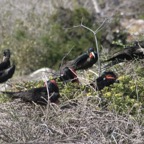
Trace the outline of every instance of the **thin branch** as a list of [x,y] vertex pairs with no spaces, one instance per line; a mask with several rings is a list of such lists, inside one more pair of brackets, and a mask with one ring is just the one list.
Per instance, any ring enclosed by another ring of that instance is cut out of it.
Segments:
[[100,31],[108,19],[104,20],[106,21],[102,21],[104,22],[98,27],[96,31],[95,31],[88,27],[82,24],[82,21],[81,23],[81,27],[82,27],[88,30],[94,34],[95,42],[96,48],[98,59],[98,72],[100,77],[101,73],[101,66],[100,59],[99,48],[96,34]]
[[48,112],[50,104],[50,95],[47,82],[48,80],[48,79],[44,73],[43,78],[43,80],[45,83],[46,88],[47,92],[47,98],[48,96],[47,103],[47,108],[46,111],[47,109],[46,117],[46,121],[48,117]]
[[74,46],[68,51],[69,52],[65,54],[61,61],[60,68],[60,77],[61,75],[61,68],[63,64],[64,60],[71,52],[74,47]]
[[97,0],[92,0],[92,1],[96,14],[100,14],[101,11],[99,6]]
[[85,26],[81,23],[81,27],[82,27],[90,31],[94,34],[95,39],[96,47],[98,58],[98,67],[99,73],[98,71],[100,77],[101,73],[101,68],[100,64],[99,51],[97,40],[97,38],[95,32],[91,29],[89,27]]
[[104,26],[106,23],[106,21],[110,20],[108,19],[109,18],[105,19],[101,25],[96,29],[95,34],[99,32],[100,30],[101,32],[101,30]]
[[[94,34],[96,49],[98,57],[98,72],[100,77],[101,73],[101,67],[100,58],[99,49],[98,42],[96,34],[100,31],[101,31],[101,30],[104,26],[107,20],[108,22],[108,19],[105,19],[103,22],[95,31],[88,27],[84,25],[83,24],[83,18],[82,16],[81,23],[82,24],[75,26],[71,27],[73,28],[82,27],[88,30]],[[72,28],[67,28],[70,29]]]
[[101,73],[101,65],[100,61],[99,48],[97,39],[96,34],[95,36],[94,34],[96,47],[97,51],[98,61],[98,69],[99,71],[98,72],[100,77]]
[[81,26],[83,22],[83,16],[81,20]]
[[76,28],[81,26],[82,25],[78,25],[68,28],[62,28],[65,29],[69,30],[75,28]]
[[81,27],[82,27],[90,31],[94,34],[96,33],[91,29],[87,27],[82,24],[81,23]]

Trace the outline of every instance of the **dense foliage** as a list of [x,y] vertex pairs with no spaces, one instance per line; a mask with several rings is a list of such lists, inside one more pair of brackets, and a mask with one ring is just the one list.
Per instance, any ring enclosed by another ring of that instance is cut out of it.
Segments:
[[[44,16],[43,20],[49,19],[49,21],[42,26],[40,24],[41,22],[33,12],[29,15],[29,19],[31,19],[30,24],[25,22],[21,19],[15,20],[15,26],[11,34],[7,34],[3,41],[1,45],[1,50],[8,47],[11,49],[13,58],[17,66],[17,73],[24,74],[29,73],[39,68],[43,67],[58,68],[60,63],[62,59],[65,55],[67,53],[72,49],[71,54],[66,58],[71,59],[78,55],[84,51],[85,51],[90,47],[94,47],[94,39],[92,34],[84,29],[80,27],[76,28],[73,28],[74,25],[80,25],[82,19],[84,24],[90,27],[94,27],[94,19],[93,15],[90,15],[86,9],[82,8],[76,9],[72,11],[68,9],[59,8],[55,14],[50,17]],[[37,19],[36,23],[33,23],[35,27],[40,33],[34,32],[36,29],[32,29],[32,22]]]
[[[65,58],[65,60],[69,60],[73,59],[80,54],[86,51],[90,47],[95,47],[95,42],[93,33],[80,26],[81,23],[86,26],[94,30],[98,28],[103,21],[100,22],[94,14],[90,14],[85,8],[79,8],[72,10],[59,7],[56,12],[49,17],[49,16],[43,14],[43,19],[41,19],[33,12],[35,11],[30,11],[27,16],[27,22],[22,19],[16,19],[14,22],[13,28],[11,32],[4,33],[2,42],[0,46],[0,50],[8,48],[12,51],[12,60],[16,63],[17,69],[17,74],[27,74],[42,67],[48,67],[53,69],[58,70],[58,69],[63,57],[68,54]],[[112,41],[124,43],[125,45],[127,33],[125,32],[116,33],[115,30],[111,31],[110,29],[115,29],[119,24],[119,19],[115,18],[111,23],[111,27],[107,22],[107,27],[104,27],[97,35],[98,42],[101,50],[101,47],[108,49],[115,46],[118,47],[114,42],[112,45]]]
[[[138,62],[133,62],[133,66],[129,67],[129,71],[125,72],[123,72],[124,70],[125,69],[120,66],[116,65],[115,68],[117,67],[117,71],[116,69],[114,70],[118,77],[119,82],[107,87],[100,91],[95,91],[90,85],[85,83],[84,80],[81,84],[73,83],[69,83],[65,84],[57,81],[60,91],[61,98],[60,99],[61,103],[65,103],[66,101],[73,100],[78,102],[79,100],[80,99],[86,97],[90,100],[92,104],[94,104],[96,109],[108,110],[111,111],[121,114],[125,114],[129,113],[129,114],[134,116],[137,115],[137,111],[138,112],[142,114],[144,113],[144,83],[143,72],[143,68],[141,68],[141,64]],[[28,81],[30,82],[26,82],[16,83],[16,84],[12,86],[12,91],[19,91],[43,86],[45,82],[41,81]],[[85,78],[85,81],[89,82],[94,79],[95,75],[95,74],[87,72],[84,73],[86,74],[80,74],[83,72],[81,71],[82,72],[78,73],[80,79]],[[1,95],[1,97],[0,101],[3,102],[10,100],[9,98],[4,95]],[[134,71],[135,67],[139,68],[135,70]],[[126,63],[122,65],[127,65],[127,63]],[[121,71],[119,70],[118,69],[121,69]],[[139,66],[136,65],[138,64]]]

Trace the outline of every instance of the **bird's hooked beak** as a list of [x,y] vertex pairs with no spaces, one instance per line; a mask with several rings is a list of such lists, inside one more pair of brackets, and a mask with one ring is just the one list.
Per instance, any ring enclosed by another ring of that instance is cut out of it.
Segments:
[[90,52],[89,57],[90,59],[95,58],[95,56],[94,52]]

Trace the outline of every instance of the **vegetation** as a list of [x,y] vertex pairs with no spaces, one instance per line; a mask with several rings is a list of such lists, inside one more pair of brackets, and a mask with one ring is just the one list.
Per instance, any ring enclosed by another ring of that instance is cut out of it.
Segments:
[[[13,58],[14,60],[17,64],[17,70],[20,74],[24,74],[29,73],[39,68],[44,67],[48,67],[56,69],[58,69],[59,66],[61,61],[65,54],[69,52],[70,48],[72,50],[69,56],[68,55],[69,60],[72,59],[83,51],[86,51],[89,47],[93,47],[94,45],[94,40],[93,36],[90,32],[86,32],[85,30],[81,28],[77,28],[69,29],[70,28],[77,24],[78,26],[81,22],[81,21],[83,17],[83,23],[84,23],[92,28],[94,24],[94,20],[93,15],[91,15],[83,8],[76,9],[73,11],[66,9],[60,8],[58,11],[49,18],[49,22],[45,26],[45,31],[40,32],[38,35],[33,35],[33,32],[30,31],[30,27],[23,21],[21,20],[17,20],[16,23],[15,27],[12,33],[13,34],[9,36],[4,39],[1,45],[2,48],[10,47],[13,52]],[[30,15],[31,20],[32,19],[36,19],[36,15]]]
[[[77,76],[83,80],[81,85],[73,83],[64,84],[60,82],[58,84],[61,96],[59,104],[50,104],[45,107],[35,104],[26,103],[18,99],[16,100],[12,100],[4,95],[0,95],[0,112],[1,116],[0,121],[0,143],[75,143],[98,143],[102,144],[111,143],[115,143],[119,144],[123,143],[130,144],[132,143],[139,144],[144,142],[144,85],[143,60],[137,61],[123,63],[123,65],[117,65],[108,69],[114,71],[118,76],[119,82],[109,87],[105,87],[102,91],[96,91],[88,85],[86,83],[97,77],[98,70],[97,66],[93,68],[93,73],[89,73],[89,71],[79,71]],[[92,29],[97,29],[103,20],[93,12],[89,12],[85,9],[81,7],[78,7],[77,1],[73,1],[77,7],[72,9],[60,7],[51,15],[42,12],[41,15],[35,12],[36,7],[33,4],[33,7],[24,18],[17,18],[12,20],[13,28],[9,30],[5,22],[4,25],[0,48],[0,50],[10,47],[12,54],[12,58],[16,64],[17,68],[17,75],[29,74],[31,72],[42,67],[49,67],[58,70],[59,65],[63,57],[72,49],[70,53],[64,60],[68,60],[72,59],[90,47],[95,47],[95,41],[92,33],[81,27],[73,27],[80,25],[83,19],[83,24]],[[126,8],[121,5],[117,8],[118,12],[110,24],[106,23],[105,27],[100,32],[97,36],[100,47],[101,60],[107,57],[107,53],[104,51],[109,49],[108,54],[113,53],[118,49],[124,48],[127,42],[128,33],[120,26],[121,8]],[[12,84],[12,91],[18,91],[43,86],[43,81],[27,81],[29,82],[24,82]],[[104,0],[100,2],[100,6],[105,8],[106,2]],[[6,19],[6,17],[10,18],[11,14],[10,11],[4,14]],[[136,1],[136,3],[131,5],[136,9],[138,5]],[[143,18],[141,12],[137,17]],[[54,4],[58,4],[55,0]],[[144,39],[142,35],[140,39]],[[140,12],[140,7],[137,12]],[[113,13],[116,12],[113,8]],[[108,12],[103,13],[107,14]]]
[[[96,30],[100,24],[94,16],[94,15],[89,13],[86,9],[82,8],[78,8],[73,10],[62,8],[60,7],[54,14],[50,16],[44,15],[43,19],[48,19],[49,21],[40,26],[41,21],[36,14],[32,10],[29,14],[27,19],[31,21],[25,21],[22,19],[16,19],[14,22],[14,27],[11,33],[6,33],[2,41],[0,46],[0,50],[8,48],[12,51],[12,60],[16,63],[17,67],[17,75],[21,75],[28,74],[42,67],[48,67],[53,69],[58,70],[60,64],[63,57],[71,50],[70,54],[64,60],[69,60],[73,59],[78,55],[85,51],[90,47],[95,47],[95,41],[92,33],[81,27],[73,27],[80,25],[83,20],[83,24],[92,29]],[[102,46],[107,48],[107,46],[111,48],[118,45],[112,44],[112,40],[113,41],[125,44],[126,40],[127,33],[125,32],[118,33],[114,32],[111,33],[113,38],[110,43],[105,37],[108,33],[105,27],[97,34],[97,38],[100,45],[100,50]],[[111,25],[111,28],[118,26],[118,20],[114,20]]]
[[119,78],[120,82],[114,85],[111,89],[107,88],[103,90],[103,95],[107,102],[108,102],[108,106],[107,106],[109,110],[117,111],[118,113],[123,114],[129,113],[129,114],[133,115],[139,111],[144,112],[143,109],[144,104],[143,101],[144,89],[143,85],[144,79],[140,77],[139,76],[139,80],[136,80],[135,78],[125,75],[127,76],[122,76]]
[[[2,142],[15,142],[19,143],[21,142],[25,143],[30,142],[40,142],[40,143],[49,141],[55,143],[61,143],[68,142],[72,143],[81,142],[87,143],[92,142],[106,143],[107,142],[112,143],[116,141],[119,143],[121,142],[126,143],[135,143],[136,141],[143,142],[143,125],[144,119],[143,115],[144,113],[143,109],[144,105],[143,98],[144,87],[143,85],[144,79],[137,73],[136,77],[125,73],[119,73],[119,82],[109,87],[105,87],[101,92],[95,91],[91,87],[77,84],[73,83],[69,83],[65,85],[60,82],[58,83],[60,90],[61,97],[59,105],[51,104],[46,107],[40,106],[35,104],[25,103],[19,100],[14,100],[10,102],[1,103],[1,106],[7,104],[6,108],[4,107],[0,109],[1,116],[9,121],[9,125],[5,126],[4,121],[0,125],[0,129],[1,133],[0,137]],[[13,90],[22,90],[29,89],[35,87],[43,86],[43,81],[37,82],[27,82],[20,84],[14,85]]]

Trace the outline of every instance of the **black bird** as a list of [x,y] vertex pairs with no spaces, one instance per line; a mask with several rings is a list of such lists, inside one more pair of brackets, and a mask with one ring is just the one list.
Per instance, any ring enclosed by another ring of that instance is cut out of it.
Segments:
[[[57,84],[55,80],[51,80],[46,83],[44,87],[34,88],[30,89],[30,90],[15,92],[11,92],[5,91],[7,92],[2,92],[2,93],[7,95],[11,97],[12,98],[20,98],[25,101],[28,102],[34,102],[38,104],[45,105],[47,105],[48,101],[48,94],[49,92],[49,98],[50,102],[55,103],[57,102],[60,96],[59,91],[58,85]],[[48,93],[47,91],[47,86],[48,87]]]
[[4,70],[0,71],[0,83],[6,82],[8,79],[12,78],[13,75],[15,71],[15,65],[12,66]]
[[144,59],[144,42],[135,42],[133,46],[129,46],[124,49],[123,50],[118,52],[114,54],[114,56],[102,62],[111,62],[105,66],[104,66],[105,68],[109,66],[113,66],[113,65],[126,61],[124,60],[130,61],[128,60],[140,59]]
[[104,87],[109,86],[116,82],[118,82],[117,77],[115,73],[111,71],[107,71],[109,72],[105,72],[99,77],[90,84],[90,85],[96,89],[97,90],[102,90]]
[[87,69],[91,67],[97,62],[98,58],[97,54],[94,50],[94,48],[90,48],[89,47],[88,52],[84,53],[76,58],[75,60],[72,60],[68,62],[65,64],[64,65],[62,68],[63,69],[65,67],[69,67],[74,69],[75,70],[80,70]]
[[71,81],[69,82],[75,82],[79,83],[79,81],[77,77],[77,75],[74,69],[67,67],[65,67],[62,71],[62,73],[60,77],[59,76],[60,81],[67,82]]
[[3,59],[1,63],[0,64],[0,71],[7,69],[9,66],[10,68],[10,58],[11,54],[9,49],[5,49],[3,53]]
[[97,54],[98,53],[94,52],[94,48],[89,48],[87,53],[85,53],[79,56],[74,60],[73,65],[74,66],[72,66],[74,70],[78,70],[87,69],[93,66],[93,64],[95,64],[96,63],[98,59]]

